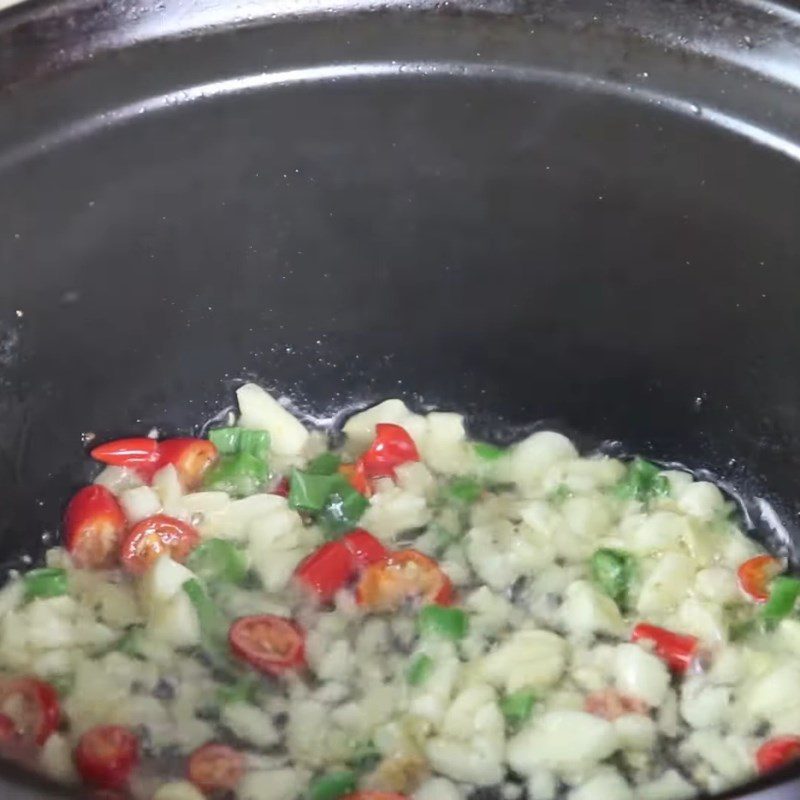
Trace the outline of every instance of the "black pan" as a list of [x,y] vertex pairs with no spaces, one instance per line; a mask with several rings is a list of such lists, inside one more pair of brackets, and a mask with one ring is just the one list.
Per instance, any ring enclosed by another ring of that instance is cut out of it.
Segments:
[[[181,432],[229,404],[235,382],[248,375],[293,398],[312,420],[327,421],[340,409],[399,394],[412,404],[464,409],[477,433],[501,438],[539,419],[558,424],[590,446],[615,439],[620,449],[706,469],[747,496],[754,529],[774,546],[796,553],[800,507],[800,13],[768,0],[483,2],[247,0],[220,2],[66,0],[30,3],[0,15],[0,556],[8,565],[42,549],[40,531],[55,535],[63,501],[88,475],[81,436],[112,436],[158,426]],[[726,797],[790,800],[800,798],[800,769],[765,784]],[[12,800],[57,796],[7,768],[0,778],[0,796]]]

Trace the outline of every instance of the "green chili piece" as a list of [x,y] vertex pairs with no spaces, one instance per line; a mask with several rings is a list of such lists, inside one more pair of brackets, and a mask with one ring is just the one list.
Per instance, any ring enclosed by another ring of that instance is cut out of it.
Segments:
[[472,503],[479,499],[484,489],[477,480],[469,477],[460,477],[453,480],[448,487],[448,491],[451,497],[456,500],[465,503]]
[[314,474],[295,469],[290,474],[290,490],[288,498],[289,506],[294,509],[309,512],[320,512],[324,506],[333,489],[335,476]]
[[357,784],[357,775],[353,772],[344,770],[329,773],[316,779],[309,788],[308,795],[308,800],[336,800],[355,791]]
[[224,491],[236,497],[244,497],[255,493],[263,487],[268,477],[268,469],[265,461],[247,452],[238,452],[234,454],[223,455],[219,460],[209,471],[204,481],[204,489]]
[[353,529],[369,504],[368,500],[351,486],[343,476],[339,475],[330,476],[332,491],[326,499],[317,520],[328,536],[334,537]]
[[208,439],[215,445],[220,455],[226,455],[235,454],[239,449],[239,442],[242,429],[238,427],[224,427],[212,429],[208,432]]
[[425,682],[433,669],[434,663],[431,657],[425,654],[420,654],[413,659],[407,671],[406,676],[408,683],[412,686],[419,686]]
[[209,582],[220,581],[235,584],[241,584],[247,576],[247,561],[244,553],[229,541],[217,538],[213,538],[205,541],[190,554],[185,562],[188,568],[204,581]]
[[214,444],[221,455],[230,455],[245,452],[263,460],[267,459],[271,437],[267,431],[235,427],[226,427],[209,430],[208,439]]
[[417,628],[422,636],[434,636],[449,639],[456,641],[462,639],[467,634],[469,627],[469,620],[467,614],[462,609],[436,605],[427,605],[421,609],[417,618]]
[[537,699],[535,694],[532,690],[521,689],[505,696],[500,702],[500,709],[504,716],[509,727],[513,730],[517,730],[530,717],[534,705]]
[[783,619],[789,616],[793,611],[800,593],[800,579],[787,576],[779,576],[772,581],[770,588],[770,596],[762,610],[762,617],[768,628],[773,628]]
[[629,464],[626,475],[615,487],[615,492],[619,498],[646,502],[657,496],[668,496],[670,492],[669,482],[665,476],[660,473],[660,468],[654,464],[637,457]]
[[333,452],[324,452],[312,459],[306,466],[305,472],[314,475],[332,475],[336,474],[341,463],[341,458]]
[[631,586],[636,570],[636,565],[634,557],[626,551],[608,548],[603,548],[596,551],[591,558],[590,566],[592,577],[595,583],[623,609],[627,604]]
[[330,475],[316,474],[293,469],[290,479],[289,507],[317,515],[317,521],[329,536],[335,536],[352,529],[368,506],[368,500],[351,486],[345,477],[338,473]]
[[26,600],[31,600],[35,598],[47,598],[63,595],[68,592],[68,582],[66,570],[58,568],[38,568],[25,574],[23,580]]
[[495,461],[505,454],[505,449],[492,444],[481,442],[474,442],[473,447],[474,451],[479,458],[485,461]]
[[265,462],[266,464],[269,455],[270,437],[268,431],[249,429],[241,429],[238,445],[238,452],[243,453],[247,453]]

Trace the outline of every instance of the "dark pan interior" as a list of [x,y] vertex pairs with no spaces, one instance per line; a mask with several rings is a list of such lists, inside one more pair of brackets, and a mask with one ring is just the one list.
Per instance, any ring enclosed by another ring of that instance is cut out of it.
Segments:
[[[737,2],[608,4],[513,3],[321,8],[277,5],[261,18],[246,6],[166,2],[152,8],[113,3],[40,4],[0,18],[0,444],[0,558],[8,564],[40,549],[40,531],[55,532],[64,499],[89,475],[83,440],[143,430],[187,431],[230,403],[237,380],[255,376],[322,425],[343,409],[399,394],[412,404],[466,410],[477,433],[503,440],[542,419],[573,433],[589,447],[613,440],[618,448],[705,469],[747,495],[755,527],[786,551],[798,537],[800,450],[800,225],[800,104],[788,65],[800,55],[800,27],[791,8]],[[3,798],[42,797],[10,774]],[[800,796],[797,781],[751,797],[787,800]]]

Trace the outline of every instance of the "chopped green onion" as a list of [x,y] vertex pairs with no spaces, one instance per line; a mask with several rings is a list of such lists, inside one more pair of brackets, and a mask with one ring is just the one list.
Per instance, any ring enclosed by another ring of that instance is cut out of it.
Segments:
[[246,703],[251,702],[258,684],[256,679],[249,675],[235,682],[219,686],[216,691],[216,697],[217,701],[220,705],[224,705],[236,703]]
[[757,618],[732,621],[728,627],[728,638],[730,642],[739,642],[746,639],[750,636],[764,631],[765,625],[763,621]]
[[455,500],[466,503],[473,503],[480,497],[483,491],[483,487],[475,479],[468,477],[460,477],[453,480],[448,489],[450,496]]
[[646,502],[657,496],[668,496],[670,492],[669,482],[665,476],[661,474],[658,466],[640,458],[635,458],[628,467],[626,475],[615,487],[615,492],[619,498]]
[[47,679],[48,683],[53,686],[61,697],[64,697],[70,694],[75,684],[75,675],[66,673],[61,675],[49,676]]
[[313,474],[293,468],[291,473],[290,480],[290,490],[288,498],[289,506],[294,509],[309,512],[318,512],[322,510],[333,489],[335,476]]
[[501,700],[499,705],[507,724],[512,731],[518,730],[521,726],[530,716],[534,705],[537,699],[535,693],[529,690],[521,689],[508,695]]
[[139,658],[143,658],[142,647],[142,640],[144,633],[142,626],[133,626],[116,642],[114,649],[130,657]]
[[412,686],[419,686],[425,682],[433,669],[434,663],[431,657],[425,654],[419,654],[411,663],[407,671],[406,676],[408,683]]
[[381,754],[372,740],[367,741],[357,742],[352,744],[352,752],[346,759],[345,763],[355,771],[361,773],[371,771],[380,760]]
[[223,491],[237,497],[244,497],[255,493],[263,487],[268,477],[268,470],[266,462],[248,452],[239,452],[235,454],[223,455],[219,460],[209,471],[204,481],[204,489]]
[[306,467],[305,472],[314,475],[332,475],[336,474],[341,463],[341,458],[333,452],[325,452],[310,460]]
[[569,486],[561,484],[549,494],[547,498],[550,502],[557,505],[572,497],[573,493]]
[[226,638],[227,627],[217,607],[209,597],[197,579],[192,578],[186,581],[182,587],[192,603],[197,613],[201,630],[206,636]]
[[452,531],[440,523],[433,523],[429,529],[436,536],[436,548],[440,553],[447,549],[452,544],[460,539],[460,534]]
[[247,576],[247,560],[243,552],[229,541],[217,538],[213,538],[205,541],[188,555],[186,562],[187,567],[204,581],[211,582],[220,581],[235,584],[241,584]]
[[417,618],[417,628],[422,636],[433,636],[450,639],[454,641],[462,639],[467,634],[469,627],[469,620],[467,614],[461,609],[436,605],[429,605],[422,608]]
[[475,442],[473,446],[474,451],[479,458],[485,461],[493,461],[498,459],[506,453],[505,449],[492,444],[480,442]]
[[336,800],[355,791],[357,784],[357,775],[353,772],[344,770],[327,774],[315,780],[308,789],[308,800]]
[[197,579],[193,578],[186,581],[182,587],[194,607],[198,617],[202,647],[210,658],[216,662],[227,665],[228,661],[227,633],[228,626],[216,605],[209,597],[200,583]]
[[26,600],[31,600],[35,598],[47,598],[63,595],[68,592],[68,582],[66,570],[58,568],[38,568],[25,574],[23,580]]
[[334,489],[327,498],[317,520],[328,536],[337,536],[353,529],[369,505],[369,500],[353,488],[342,475],[331,476]]
[[779,576],[772,581],[770,588],[770,596],[762,610],[762,617],[768,628],[774,628],[781,620],[790,615],[793,611],[800,593],[800,579],[787,576]]
[[608,548],[603,548],[596,551],[593,555],[590,562],[591,575],[595,583],[623,609],[628,602],[631,585],[636,573],[636,563],[634,557],[629,553],[623,550]]
[[763,621],[760,616],[760,609],[756,612],[752,603],[745,603],[737,601],[723,605],[723,620],[727,628],[728,639],[732,642],[744,639],[764,628]]

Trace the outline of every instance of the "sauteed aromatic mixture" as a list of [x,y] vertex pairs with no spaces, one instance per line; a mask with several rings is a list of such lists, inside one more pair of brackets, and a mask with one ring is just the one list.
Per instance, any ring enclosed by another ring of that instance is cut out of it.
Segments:
[[155,800],[404,800],[523,800],[674,800],[725,789],[800,757],[800,581],[744,534],[735,509],[714,484],[637,459],[627,463],[601,455],[582,456],[563,434],[542,430],[505,449],[468,439],[460,414],[415,414],[394,399],[349,418],[340,444],[307,429],[265,391],[251,383],[239,389],[236,424],[212,429],[206,438],[132,438],[98,445],[91,455],[107,467],[71,499],[64,517],[62,545],[48,551],[45,565],[13,576],[0,592],[0,746],[4,754],[63,782],[86,785],[85,796]]

